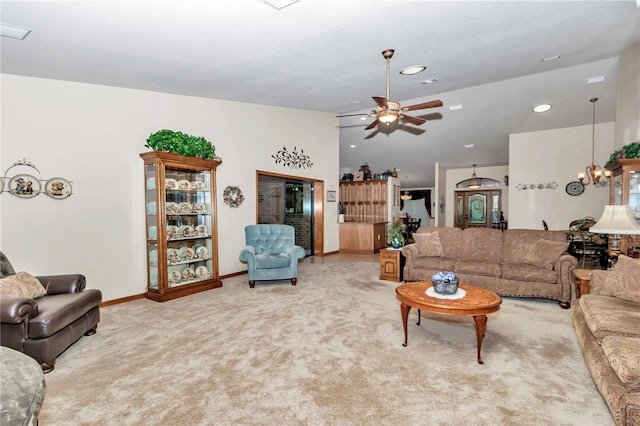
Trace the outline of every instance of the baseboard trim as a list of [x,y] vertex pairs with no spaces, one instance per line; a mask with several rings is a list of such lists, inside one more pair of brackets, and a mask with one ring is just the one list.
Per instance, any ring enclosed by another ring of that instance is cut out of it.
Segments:
[[[120,304],[132,301],[145,298],[145,294],[143,292],[142,294],[138,294],[121,298],[111,300],[100,303],[99,308]],[[220,280],[231,278],[236,276],[243,275],[249,272],[245,270],[246,271],[241,271],[221,276],[220,275]]]
[[139,294],[111,300],[104,302],[100,303],[99,307],[101,308],[104,307],[114,305],[131,301],[141,299],[145,297],[144,293],[140,294]]

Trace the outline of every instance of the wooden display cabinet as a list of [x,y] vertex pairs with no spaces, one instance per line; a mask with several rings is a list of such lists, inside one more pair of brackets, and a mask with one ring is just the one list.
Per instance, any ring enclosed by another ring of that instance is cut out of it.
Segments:
[[165,301],[202,291],[223,286],[219,276],[216,209],[216,169],[221,163],[220,161],[189,157],[163,152],[154,151],[140,154],[144,161],[147,258],[147,286],[145,297],[155,301]]
[[387,245],[387,226],[399,212],[400,198],[400,187],[396,178],[390,178],[383,180],[371,180],[355,182],[340,182],[340,203],[345,207],[345,222],[340,224],[340,251],[346,253],[376,253]]
[[[610,204],[615,205],[628,205],[637,222],[640,224],[640,159],[620,159],[605,167],[613,173],[610,180]],[[621,253],[628,254],[635,250],[640,250],[640,236],[632,236],[629,238],[622,236],[620,251]]]

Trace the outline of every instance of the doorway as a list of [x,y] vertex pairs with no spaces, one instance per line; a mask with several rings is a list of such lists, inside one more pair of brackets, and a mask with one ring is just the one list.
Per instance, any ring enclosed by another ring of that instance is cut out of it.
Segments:
[[480,190],[476,191],[455,191],[455,199],[454,226],[458,227],[462,229],[474,227],[478,228],[491,228],[500,223],[501,209],[501,190]]
[[257,224],[287,224],[295,227],[295,243],[304,249],[306,256],[313,256],[315,252],[315,240],[316,235],[314,211],[316,185],[314,181],[294,177],[270,175],[258,173],[257,178]]

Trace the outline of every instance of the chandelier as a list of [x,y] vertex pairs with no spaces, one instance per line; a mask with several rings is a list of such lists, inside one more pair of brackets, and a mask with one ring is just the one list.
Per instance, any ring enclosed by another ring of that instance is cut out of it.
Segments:
[[480,181],[477,176],[476,171],[476,164],[473,164],[473,173],[468,185],[469,190],[470,189],[477,189],[481,187],[481,185]]
[[412,199],[412,195],[407,191],[405,191],[400,197],[403,201],[407,201]]
[[591,165],[587,165],[584,172],[578,173],[578,180],[582,183],[587,185],[591,183],[597,186],[603,186],[607,184],[606,179],[601,182],[602,175],[606,178],[611,177],[611,172],[607,170],[604,170],[599,166],[595,164],[594,156],[595,150],[595,104],[598,98],[593,98],[589,100],[593,105],[592,134],[592,160]]

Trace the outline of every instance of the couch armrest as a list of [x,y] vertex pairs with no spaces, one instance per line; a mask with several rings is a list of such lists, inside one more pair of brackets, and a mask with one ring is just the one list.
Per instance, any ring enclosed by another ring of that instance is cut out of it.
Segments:
[[404,255],[407,261],[407,263],[411,260],[418,257],[418,251],[416,246],[415,243],[414,243],[403,246],[401,249],[402,254]]
[[255,270],[255,258],[256,254],[254,246],[246,245],[240,254],[239,259],[241,261],[247,262],[248,269],[251,270]]
[[591,270],[590,291],[589,289],[590,294],[600,294],[604,289],[604,283],[607,277],[612,271],[606,270]]
[[571,299],[571,271],[577,266],[578,262],[575,257],[567,253],[565,253],[558,257],[555,262],[553,268],[557,274],[557,282],[561,287],[561,294],[562,294],[560,302],[570,303]]
[[296,245],[293,246],[288,248],[287,249],[285,253],[290,259],[290,263],[291,267],[292,267],[299,262],[297,261],[304,258],[306,254],[305,250],[300,246]]
[[47,295],[74,293],[82,292],[85,288],[86,282],[85,276],[81,274],[69,274],[67,275],[38,276],[36,277],[47,290]]
[[0,323],[19,324],[23,322],[28,322],[28,319],[36,317],[38,314],[38,306],[36,301],[31,298],[15,296],[4,296],[0,298]]

